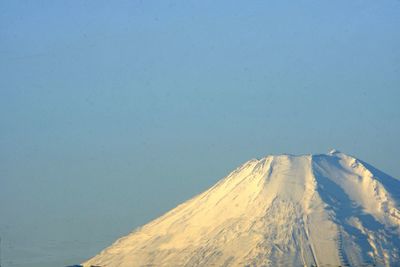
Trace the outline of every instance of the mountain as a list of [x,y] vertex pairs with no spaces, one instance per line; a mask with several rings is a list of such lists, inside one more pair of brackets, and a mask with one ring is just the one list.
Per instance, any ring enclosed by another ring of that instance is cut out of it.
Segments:
[[400,181],[384,173],[364,162],[346,154],[334,150],[327,154],[294,156],[290,155],[268,156],[259,160],[254,159],[245,163],[205,192],[178,206],[164,215],[118,240],[99,254],[83,264],[85,266],[123,267],[142,266],[380,266],[399,264],[400,260]]

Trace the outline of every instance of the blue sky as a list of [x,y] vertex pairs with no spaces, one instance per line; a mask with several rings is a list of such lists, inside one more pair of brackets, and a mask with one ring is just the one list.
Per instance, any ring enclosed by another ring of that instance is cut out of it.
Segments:
[[0,7],[0,234],[3,240],[3,266],[60,266],[75,263],[95,254],[115,239],[207,188],[244,161],[269,154],[291,153],[295,154],[324,153],[333,147],[358,157],[396,177],[400,177],[399,157],[400,137],[400,1],[283,1],[112,1],[1,1]]

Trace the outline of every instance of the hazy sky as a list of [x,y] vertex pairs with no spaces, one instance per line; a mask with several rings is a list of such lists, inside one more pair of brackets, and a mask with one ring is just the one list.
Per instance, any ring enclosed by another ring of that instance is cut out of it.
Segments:
[[114,240],[210,186],[244,161],[269,154],[290,153],[294,154],[325,153],[332,147],[357,156],[395,177],[400,177],[399,151],[400,143],[400,1],[357,0],[353,1],[130,1],[17,1],[0,1],[0,234],[2,238],[2,267],[23,266],[51,267],[77,263],[95,254]]

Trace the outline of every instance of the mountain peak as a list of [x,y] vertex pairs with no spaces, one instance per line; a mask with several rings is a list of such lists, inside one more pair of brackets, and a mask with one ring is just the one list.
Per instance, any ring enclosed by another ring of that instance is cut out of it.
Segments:
[[327,155],[304,155],[300,156],[286,155],[268,156],[258,160],[249,161],[238,168],[205,192],[185,202],[164,215],[120,239],[95,257],[84,263],[84,267],[94,265],[111,267],[116,266],[122,267],[147,265],[164,266],[310,266],[331,265],[335,266],[390,265],[400,262],[400,213],[397,199],[400,181],[385,174],[367,164],[334,150]]
[[330,155],[340,154],[341,152],[339,150],[335,149],[331,149],[328,153]]

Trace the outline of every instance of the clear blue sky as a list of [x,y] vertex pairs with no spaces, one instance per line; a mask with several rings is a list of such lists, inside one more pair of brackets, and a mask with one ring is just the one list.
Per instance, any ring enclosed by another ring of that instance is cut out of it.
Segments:
[[400,177],[399,151],[400,143],[400,1],[355,0],[327,1],[62,1],[10,1],[0,1],[0,234],[3,240],[3,266],[61,266],[78,262],[95,254],[115,239],[207,188],[244,161],[269,154],[290,153],[294,154],[323,153],[333,147],[363,159],[393,176]]

